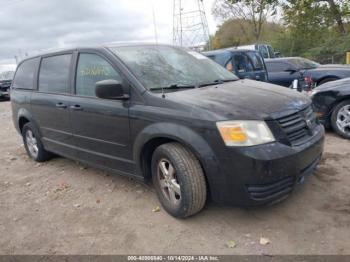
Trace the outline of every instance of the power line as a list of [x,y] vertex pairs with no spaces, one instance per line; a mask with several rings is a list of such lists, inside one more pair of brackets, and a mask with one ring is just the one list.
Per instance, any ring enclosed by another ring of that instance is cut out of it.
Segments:
[[208,42],[210,45],[209,36],[209,29],[207,21],[204,7],[203,0],[187,0],[186,2],[181,0],[173,0],[173,44],[176,45],[193,48],[203,48]]

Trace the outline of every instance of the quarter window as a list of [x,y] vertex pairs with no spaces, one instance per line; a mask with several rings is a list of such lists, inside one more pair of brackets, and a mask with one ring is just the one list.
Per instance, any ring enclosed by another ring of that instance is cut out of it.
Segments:
[[83,54],[85,53],[79,55],[79,59],[78,63],[76,79],[76,95],[95,97],[95,84],[100,81],[110,79],[121,81],[121,77],[107,61],[98,55],[94,54]]
[[64,55],[60,55],[44,58],[42,60],[40,68],[39,79],[39,90],[44,92],[55,93],[69,93],[69,74],[72,55],[70,54],[66,54]]
[[33,84],[35,68],[37,64],[38,60],[39,59],[30,59],[32,60],[27,60],[22,63],[18,68],[13,81],[13,87],[17,89],[33,89]]

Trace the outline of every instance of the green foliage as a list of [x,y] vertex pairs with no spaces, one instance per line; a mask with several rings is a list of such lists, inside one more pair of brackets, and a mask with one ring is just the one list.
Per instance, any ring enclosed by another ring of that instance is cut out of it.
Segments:
[[310,49],[302,54],[302,56],[312,59],[321,63],[345,63],[346,57],[346,52],[350,52],[350,35],[348,34],[344,36],[333,37],[328,39],[322,44],[316,47]]
[[273,23],[266,23],[262,29],[260,40],[256,41],[253,28],[249,22],[241,19],[236,19],[234,20],[229,20],[225,22],[221,25],[216,33],[212,38],[212,45],[211,45],[213,49],[223,48],[254,43],[257,42],[270,42],[283,32],[283,26]]
[[[215,10],[217,17],[224,13],[225,20],[211,40],[212,48],[218,48],[262,42],[271,44],[275,49],[279,51],[285,56],[303,56],[324,63],[343,63],[345,60],[345,52],[350,51],[350,1],[338,0],[228,0],[217,0],[217,3],[226,4]],[[261,20],[262,24],[258,39],[256,32],[256,26],[253,22],[253,18],[249,19],[245,16],[240,17],[231,12],[227,12],[232,6],[236,8],[238,4],[249,6],[253,5],[253,11],[257,2],[259,2],[261,8],[270,8],[268,12],[259,9],[254,12],[265,14],[273,14],[270,7],[278,5],[279,10],[282,10],[282,16],[279,23],[271,23],[272,18],[267,15],[265,20]]]

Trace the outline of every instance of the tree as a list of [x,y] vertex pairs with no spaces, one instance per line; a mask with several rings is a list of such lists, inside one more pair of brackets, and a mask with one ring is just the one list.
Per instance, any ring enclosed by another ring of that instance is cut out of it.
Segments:
[[283,22],[286,27],[285,36],[287,39],[285,47],[288,50],[284,50],[285,54],[291,56],[297,55],[324,42],[326,37],[328,37],[329,33],[330,22],[326,15],[329,9],[324,5],[319,3],[314,0],[287,0],[282,3],[283,13]]
[[276,8],[278,1],[276,0],[216,0],[214,4],[213,11],[214,16],[223,20],[232,20],[243,21],[246,23],[240,23],[241,31],[246,34],[248,34],[247,29],[244,25],[248,23],[252,29],[253,33],[254,39],[257,43],[260,39],[263,26],[266,22],[268,18],[276,15]]
[[345,35],[346,31],[343,20],[344,20],[344,16],[348,15],[349,13],[349,5],[348,1],[344,1],[338,0],[339,1],[333,0],[316,0],[316,2],[323,3],[327,3],[329,6],[329,12],[330,16],[336,23],[340,34]]
[[[242,20],[236,19],[226,21],[221,25],[220,25],[214,37],[211,38],[211,45],[213,49],[223,48],[228,47],[250,44],[255,41],[254,31],[249,21]],[[260,41],[265,42],[271,43],[282,33],[284,28],[279,24],[267,22],[262,29],[260,37]]]

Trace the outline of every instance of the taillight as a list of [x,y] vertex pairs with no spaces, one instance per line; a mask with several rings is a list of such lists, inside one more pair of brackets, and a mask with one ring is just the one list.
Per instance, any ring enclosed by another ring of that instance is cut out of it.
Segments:
[[305,75],[304,80],[308,89],[311,90],[313,88],[314,84],[314,82],[311,76],[306,76]]
[[227,70],[233,72],[234,70],[234,68],[231,61],[227,63],[226,68]]

